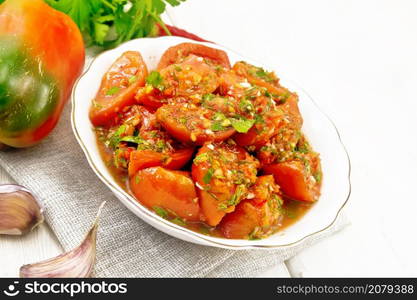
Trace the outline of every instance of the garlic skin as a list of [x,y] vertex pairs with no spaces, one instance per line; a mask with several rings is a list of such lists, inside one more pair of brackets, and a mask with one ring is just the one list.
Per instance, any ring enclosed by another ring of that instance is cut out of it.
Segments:
[[86,278],[91,276],[94,268],[96,253],[96,243],[98,226],[100,214],[105,202],[103,202],[100,206],[95,220],[91,228],[82,242],[79,246],[68,252],[47,260],[37,263],[25,265],[20,268],[20,278]]
[[29,190],[22,186],[13,184],[2,184],[0,187],[0,234],[11,235],[23,235],[30,231],[40,224],[44,221],[43,210],[43,206],[33,195]]

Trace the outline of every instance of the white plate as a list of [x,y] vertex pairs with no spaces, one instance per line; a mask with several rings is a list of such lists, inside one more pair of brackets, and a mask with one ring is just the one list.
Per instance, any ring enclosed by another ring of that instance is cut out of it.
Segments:
[[[72,125],[74,133],[84,152],[90,165],[98,176],[110,189],[126,207],[143,220],[161,231],[186,241],[204,245],[232,249],[251,249],[256,248],[269,249],[292,245],[299,242],[308,237],[323,231],[334,223],[340,211],[347,201],[350,194],[350,165],[348,156],[337,131],[330,119],[324,115],[310,97],[301,89],[277,73],[283,85],[293,91],[297,92],[300,98],[299,106],[304,119],[303,131],[307,136],[315,150],[320,153],[322,162],[323,175],[322,194],[318,202],[308,211],[306,215],[293,225],[267,238],[260,240],[236,240],[210,237],[187,229],[170,222],[160,217],[142,205],[116,183],[109,172],[100,156],[93,129],[88,114],[91,103],[100,85],[101,78],[114,61],[125,51],[131,50],[140,51],[150,71],[155,68],[163,52],[168,48],[182,42],[190,42],[190,40],[177,37],[162,37],[158,38],[143,38],[130,41],[112,50],[100,54],[92,63],[90,67],[79,79],[73,91],[72,98]],[[207,43],[200,43],[212,47],[221,49],[227,52],[231,63],[241,60],[260,66],[259,62],[254,62],[220,46]],[[261,66],[268,70],[268,66]]]

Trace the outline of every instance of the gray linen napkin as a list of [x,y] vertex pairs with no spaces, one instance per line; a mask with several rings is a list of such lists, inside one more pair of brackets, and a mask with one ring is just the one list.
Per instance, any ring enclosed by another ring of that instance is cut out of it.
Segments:
[[[65,250],[70,250],[79,244],[91,225],[102,201],[107,201],[101,217],[98,238],[95,273],[96,277],[251,277],[279,264],[315,242],[345,227],[349,222],[342,214],[332,227],[296,245],[272,251],[260,250],[235,251],[195,245],[172,237],[155,229],[141,220],[128,210],[97,177],[90,167],[71,130],[70,117],[70,105],[68,103],[57,127],[51,135],[38,146],[27,149],[16,149],[0,153],[0,164],[16,182],[29,188],[44,202],[46,220],[54,232]],[[86,66],[91,62],[92,56],[97,53],[97,49],[90,49]]]

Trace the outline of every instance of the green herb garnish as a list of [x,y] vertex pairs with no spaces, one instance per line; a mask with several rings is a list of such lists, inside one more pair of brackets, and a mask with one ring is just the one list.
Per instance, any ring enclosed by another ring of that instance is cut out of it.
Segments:
[[165,219],[167,219],[169,215],[168,211],[163,208],[158,206],[154,206],[153,208],[156,214],[161,217]]
[[187,224],[184,219],[177,217],[171,220],[170,221],[180,226],[181,226],[185,227]]
[[208,161],[209,159],[209,155],[207,153],[204,153],[200,154],[194,158],[193,162],[196,164],[197,164]]
[[322,172],[319,171],[314,174],[313,175],[313,176],[318,184],[319,183],[320,183],[322,179]]
[[224,130],[224,126],[223,128],[222,123],[217,121],[218,122],[214,122],[211,127],[211,130],[215,132],[217,131],[221,131]]
[[111,88],[106,92],[106,95],[110,96],[114,95],[120,91],[120,87],[117,87],[115,86]]
[[213,176],[215,170],[213,168],[209,168],[203,178],[203,182],[206,184],[209,184]]
[[122,134],[124,134],[126,129],[126,125],[122,125],[118,127],[118,128],[109,139],[108,142],[108,146],[114,149],[117,148],[117,147],[120,142],[122,138]]
[[156,71],[152,71],[148,76],[146,79],[146,82],[151,85],[155,88],[162,90],[164,89],[163,82],[163,78],[160,74],[160,73]]
[[47,3],[54,8],[70,16],[78,26],[80,30],[83,34],[87,45],[97,45],[111,48],[131,39],[158,35],[160,31],[158,24],[165,34],[172,35],[160,17],[164,12],[167,4],[175,7],[185,0],[115,0],[46,0]]
[[137,144],[141,144],[145,142],[145,140],[139,136],[126,136],[122,138],[118,141],[121,142],[127,142]]
[[247,133],[250,129],[255,123],[255,119],[248,119],[244,117],[239,117],[241,118],[229,118],[233,127],[237,132],[242,133]]
[[137,79],[137,76],[131,76],[128,81],[129,81],[129,84],[133,84]]

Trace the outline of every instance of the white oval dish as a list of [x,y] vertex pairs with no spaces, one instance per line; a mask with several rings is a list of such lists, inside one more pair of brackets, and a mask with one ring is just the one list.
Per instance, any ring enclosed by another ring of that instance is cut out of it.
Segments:
[[[267,238],[260,240],[235,240],[211,237],[192,231],[163,219],[142,205],[116,183],[100,156],[93,128],[88,114],[91,103],[100,85],[102,77],[113,62],[124,52],[129,50],[140,51],[147,65],[149,70],[155,69],[160,57],[166,49],[183,42],[197,42],[178,37],[161,37],[159,38],[143,38],[130,41],[112,50],[104,52],[95,58],[89,68],[79,79],[72,93],[72,113],[71,120],[74,133],[84,152],[92,169],[126,207],[147,223],[168,234],[186,241],[202,245],[233,249],[272,249],[292,245],[300,242],[304,239],[325,230],[333,224],[350,196],[350,164],[348,155],[341,141],[337,130],[332,122],[303,90],[277,73],[282,84],[299,95],[299,105],[304,121],[303,130],[315,150],[320,153],[322,162],[323,175],[322,194],[319,200],[298,222]],[[270,70],[269,66],[263,66],[258,63],[240,56],[234,52],[217,45],[208,43],[200,43],[212,47],[222,49],[228,53],[231,64],[243,60]]]

